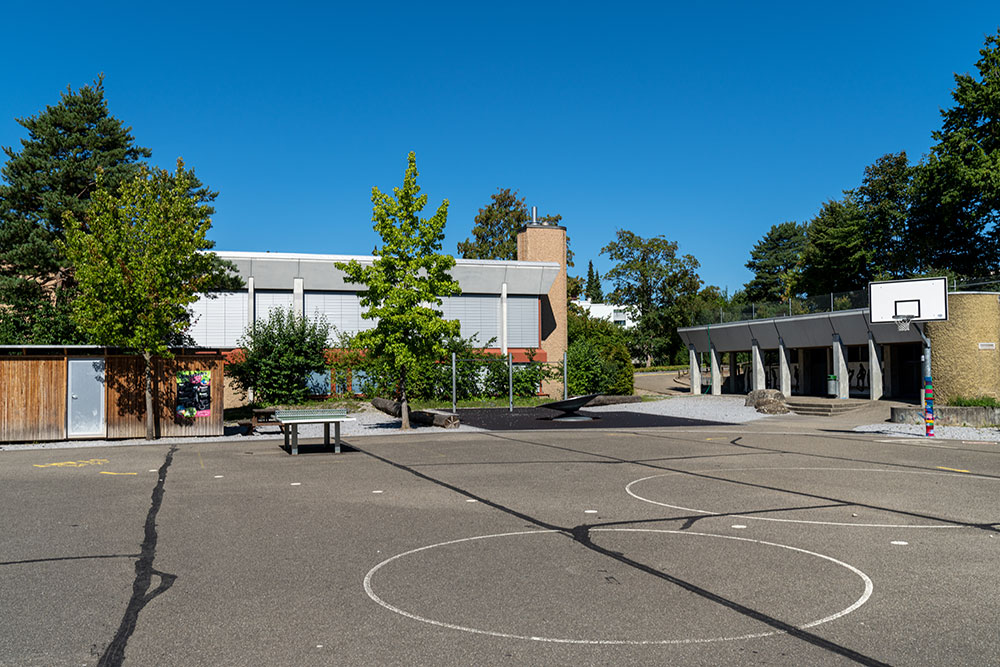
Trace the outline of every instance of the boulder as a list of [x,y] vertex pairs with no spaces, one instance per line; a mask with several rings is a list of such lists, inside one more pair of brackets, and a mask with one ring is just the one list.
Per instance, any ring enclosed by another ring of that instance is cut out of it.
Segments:
[[764,414],[786,414],[790,412],[789,408],[785,404],[783,400],[769,399],[760,399],[755,406],[756,412]]
[[754,390],[748,393],[745,403],[745,406],[750,407],[756,407],[760,401],[767,400],[773,401],[775,400],[783,402],[786,398],[781,391],[774,389],[762,389],[760,390]]

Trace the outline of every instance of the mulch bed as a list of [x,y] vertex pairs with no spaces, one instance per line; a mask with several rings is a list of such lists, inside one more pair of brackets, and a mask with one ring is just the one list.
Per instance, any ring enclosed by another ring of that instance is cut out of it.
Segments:
[[609,428],[619,429],[628,428],[673,427],[729,425],[720,422],[629,412],[592,412],[582,409],[579,414],[595,418],[589,421],[554,421],[561,413],[553,410],[535,407],[537,408],[516,408],[511,412],[505,408],[460,408],[458,412],[460,423],[493,431],[552,429]]

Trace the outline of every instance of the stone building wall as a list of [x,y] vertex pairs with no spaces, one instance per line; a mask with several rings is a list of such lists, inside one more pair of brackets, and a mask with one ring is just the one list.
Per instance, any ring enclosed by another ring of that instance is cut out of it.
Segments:
[[948,321],[926,323],[931,343],[932,373],[936,402],[944,407],[951,398],[960,397],[969,398],[987,396],[1000,400],[1000,293],[953,293],[948,296]]

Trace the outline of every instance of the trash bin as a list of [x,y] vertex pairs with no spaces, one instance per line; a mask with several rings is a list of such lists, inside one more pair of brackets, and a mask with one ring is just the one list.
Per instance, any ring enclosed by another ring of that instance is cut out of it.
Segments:
[[837,397],[839,393],[838,390],[838,377],[835,375],[828,375],[827,382],[827,392],[830,397]]

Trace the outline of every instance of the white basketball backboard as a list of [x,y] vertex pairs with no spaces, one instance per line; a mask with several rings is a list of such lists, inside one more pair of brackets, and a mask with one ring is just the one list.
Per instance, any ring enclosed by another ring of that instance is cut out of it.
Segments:
[[873,323],[892,322],[904,316],[916,321],[948,320],[947,277],[869,282],[870,319]]

